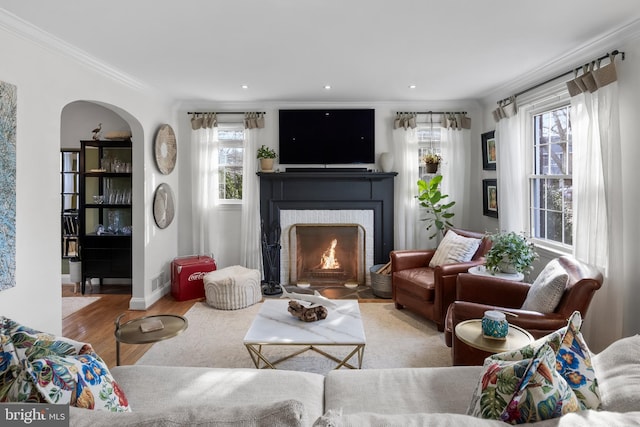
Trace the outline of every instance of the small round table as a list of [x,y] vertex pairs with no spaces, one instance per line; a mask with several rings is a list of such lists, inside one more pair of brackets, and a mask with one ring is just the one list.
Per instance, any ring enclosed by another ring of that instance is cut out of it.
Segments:
[[512,273],[494,272],[488,271],[484,265],[481,265],[472,267],[468,270],[468,273],[475,275],[490,277],[494,277],[507,280],[517,281],[519,282],[524,280],[524,274],[520,273]]
[[[171,338],[181,333],[188,327],[188,320],[182,316],[169,314],[154,315],[133,319],[121,325],[119,320],[126,314],[122,314],[115,320],[116,358],[116,362],[119,367],[120,363],[120,343],[133,344],[143,344],[152,343]],[[145,325],[161,325],[161,328],[143,332]]]
[[483,335],[482,330],[482,319],[474,319],[465,321],[456,324],[455,331],[456,337],[465,344],[476,349],[491,353],[497,353],[514,350],[524,346],[534,341],[533,336],[527,331],[515,325],[509,324],[509,330],[507,336],[503,339],[488,338]]

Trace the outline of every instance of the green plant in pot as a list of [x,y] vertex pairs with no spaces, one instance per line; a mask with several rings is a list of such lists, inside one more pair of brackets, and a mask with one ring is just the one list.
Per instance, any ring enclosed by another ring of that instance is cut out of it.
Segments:
[[257,149],[257,159],[259,159],[261,164],[261,171],[273,171],[273,161],[277,156],[275,151],[271,148],[265,145],[263,145]]
[[492,272],[517,273],[525,273],[532,269],[532,265],[534,261],[538,256],[535,250],[534,244],[522,233],[518,234],[514,232],[502,232],[493,234],[489,236],[492,242],[491,249],[487,252],[485,265],[487,269]]
[[441,193],[440,186],[443,178],[442,175],[437,175],[428,181],[422,180],[417,181],[419,192],[417,197],[419,204],[427,210],[428,216],[422,220],[427,223],[426,227],[427,231],[435,229],[433,233],[429,238],[433,238],[439,233],[444,234],[446,229],[454,225],[449,221],[455,214],[449,210],[455,205],[455,200],[447,203],[443,201],[450,196]]
[[435,173],[437,170],[442,158],[439,154],[432,153],[428,153],[423,157],[423,161],[425,162],[426,169],[428,173]]

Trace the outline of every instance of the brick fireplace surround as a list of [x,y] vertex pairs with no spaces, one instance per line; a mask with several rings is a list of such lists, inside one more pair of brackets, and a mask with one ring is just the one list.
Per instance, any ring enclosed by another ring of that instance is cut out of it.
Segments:
[[[259,172],[260,182],[260,210],[261,218],[268,232],[272,227],[281,227],[281,211],[302,210],[317,210],[371,211],[373,215],[373,253],[372,264],[383,264],[389,261],[389,252],[393,249],[394,225],[394,177],[398,174],[361,171],[320,169],[316,171],[269,173]],[[287,231],[282,227],[283,240]],[[276,262],[281,265],[280,256]],[[366,265],[367,273],[370,265]],[[279,281],[286,278],[278,277]]]

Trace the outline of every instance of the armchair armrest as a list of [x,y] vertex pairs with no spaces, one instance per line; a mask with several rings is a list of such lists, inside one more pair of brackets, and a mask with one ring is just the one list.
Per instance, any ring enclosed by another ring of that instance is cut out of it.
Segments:
[[517,282],[491,277],[473,275],[468,273],[458,274],[456,288],[456,300],[509,308],[520,308],[524,302],[530,287],[528,283]]
[[469,269],[478,265],[484,264],[485,260],[484,258],[479,258],[479,259],[466,262],[447,264],[435,267],[435,274],[442,276],[457,275],[463,273],[467,273]]
[[392,251],[390,254],[392,265],[392,272],[394,272],[414,268],[427,267],[435,252],[434,248],[429,250],[408,250]]

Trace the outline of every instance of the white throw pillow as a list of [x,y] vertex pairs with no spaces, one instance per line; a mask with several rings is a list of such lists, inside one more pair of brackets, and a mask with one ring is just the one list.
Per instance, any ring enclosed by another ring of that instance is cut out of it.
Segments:
[[548,263],[548,264],[535,280],[529,290],[526,298],[521,308],[527,310],[543,313],[550,313],[554,311],[560,301],[565,289],[568,279],[568,275],[557,259],[555,259]]
[[454,263],[465,262],[470,261],[480,245],[481,239],[470,238],[458,235],[453,230],[449,230],[443,238],[429,264],[429,267],[433,268],[437,266]]

